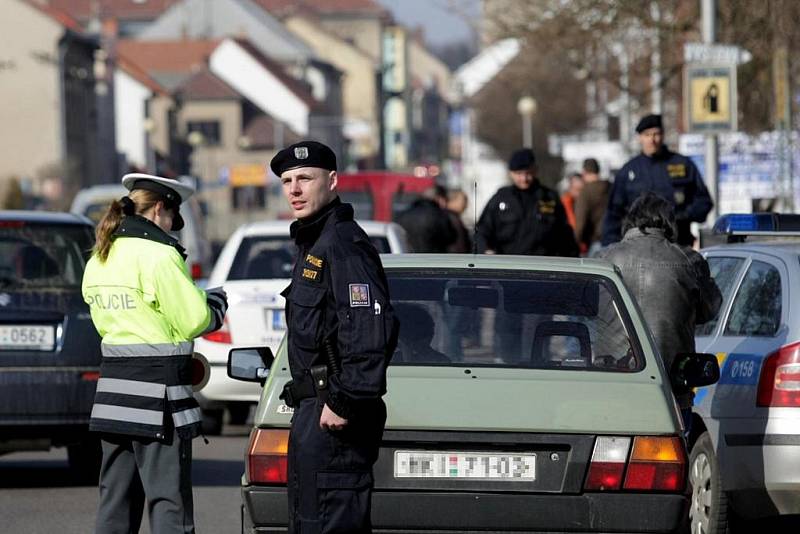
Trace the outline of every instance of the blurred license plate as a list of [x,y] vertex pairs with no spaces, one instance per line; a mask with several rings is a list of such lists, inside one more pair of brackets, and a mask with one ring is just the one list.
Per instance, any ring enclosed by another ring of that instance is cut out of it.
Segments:
[[0,325],[0,350],[41,350],[52,351],[55,347],[55,330],[53,326],[37,325]]
[[271,321],[271,326],[273,331],[282,331],[286,329],[285,316],[284,310],[278,309],[270,309],[265,311],[268,317]]
[[394,453],[394,478],[426,478],[516,481],[534,481],[536,473],[536,454],[511,454],[487,452],[399,451]]

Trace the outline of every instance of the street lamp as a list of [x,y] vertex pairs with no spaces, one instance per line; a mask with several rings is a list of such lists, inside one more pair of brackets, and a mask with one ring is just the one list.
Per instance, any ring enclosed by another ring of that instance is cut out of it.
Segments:
[[537,107],[537,103],[535,99],[529,95],[525,95],[518,100],[517,105],[517,111],[522,116],[523,126],[523,146],[526,148],[532,148],[532,116],[536,113]]

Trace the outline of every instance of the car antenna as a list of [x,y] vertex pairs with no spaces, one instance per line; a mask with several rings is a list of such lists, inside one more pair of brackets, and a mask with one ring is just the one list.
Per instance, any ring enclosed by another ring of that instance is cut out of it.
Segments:
[[477,216],[477,180],[474,180],[473,185],[473,212],[474,210],[473,219],[474,224],[473,229],[473,254],[477,255],[478,251],[477,238],[477,225],[478,221]]

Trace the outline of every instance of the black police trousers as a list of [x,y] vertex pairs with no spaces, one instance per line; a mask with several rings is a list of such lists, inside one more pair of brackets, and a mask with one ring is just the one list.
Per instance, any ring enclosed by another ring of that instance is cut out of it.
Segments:
[[322,430],[319,425],[322,403],[316,398],[303,399],[295,408],[289,440],[288,457],[289,534],[371,534],[371,496],[373,484],[372,468],[377,458],[386,417],[386,409],[382,401],[376,401],[369,413],[349,422],[345,429],[338,431]]

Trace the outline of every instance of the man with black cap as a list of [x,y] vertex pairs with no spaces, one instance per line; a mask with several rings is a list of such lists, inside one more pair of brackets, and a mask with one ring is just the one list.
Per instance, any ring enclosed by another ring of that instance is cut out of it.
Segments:
[[579,250],[575,241],[572,228],[568,225],[565,210],[556,192],[540,184],[536,177],[535,155],[531,149],[525,148],[513,153],[508,163],[509,173],[514,185],[502,187],[488,202],[478,222],[477,231],[478,252],[485,253],[559,256],[578,256]]
[[387,411],[381,397],[386,393],[386,368],[396,346],[398,327],[389,299],[387,280],[378,254],[365,233],[353,219],[353,208],[338,199],[336,156],[329,147],[315,141],[304,141],[281,150],[270,163],[272,171],[278,176],[294,217],[290,232],[299,249],[291,284],[281,293],[286,299],[288,355],[292,381],[285,387],[281,397],[294,411],[288,449],[289,533],[316,532],[371,533],[370,510],[372,483],[372,467],[377,459]]
[[678,232],[677,243],[684,246],[691,246],[695,240],[690,230],[690,222],[704,222],[713,205],[710,195],[697,168],[689,158],[669,150],[663,142],[662,116],[650,114],[642,118],[636,128],[642,150],[641,154],[628,161],[617,173],[609,196],[608,207],[604,221],[602,242],[604,246],[620,241],[622,221],[634,201],[644,192],[653,192],[674,204]]

